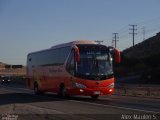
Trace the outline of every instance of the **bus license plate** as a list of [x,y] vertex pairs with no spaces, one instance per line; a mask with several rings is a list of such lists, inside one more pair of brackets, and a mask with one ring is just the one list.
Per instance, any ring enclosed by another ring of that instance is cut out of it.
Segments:
[[99,95],[100,93],[100,91],[95,91],[94,93],[95,95]]

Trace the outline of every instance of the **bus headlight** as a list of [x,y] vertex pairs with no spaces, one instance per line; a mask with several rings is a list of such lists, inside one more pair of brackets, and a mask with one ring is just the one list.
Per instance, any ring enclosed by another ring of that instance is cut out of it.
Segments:
[[81,89],[86,88],[86,86],[80,83],[75,83],[76,87]]
[[113,83],[109,85],[108,88],[114,88],[114,83]]

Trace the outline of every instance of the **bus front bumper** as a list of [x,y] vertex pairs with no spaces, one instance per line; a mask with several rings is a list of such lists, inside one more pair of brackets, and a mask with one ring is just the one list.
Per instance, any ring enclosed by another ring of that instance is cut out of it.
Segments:
[[107,88],[101,87],[103,88],[78,88],[70,89],[70,91],[69,92],[73,95],[82,95],[87,96],[98,95],[102,95],[113,94],[114,92],[114,88]]

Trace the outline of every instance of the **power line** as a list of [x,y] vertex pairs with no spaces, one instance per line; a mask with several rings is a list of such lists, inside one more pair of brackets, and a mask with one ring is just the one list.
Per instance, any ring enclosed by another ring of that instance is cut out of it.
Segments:
[[157,21],[158,23],[160,19],[160,15],[159,17],[153,18],[154,19],[145,20],[135,23],[139,25],[140,23],[142,25],[150,23],[151,24],[155,23]]
[[[136,37],[137,41],[144,40],[147,38],[152,36],[152,34],[153,36],[155,32],[160,32],[160,25],[159,21],[160,19],[160,15],[159,17],[148,20],[144,20],[136,23],[135,24],[133,29],[133,25],[129,25],[130,26],[130,30],[129,28],[130,31],[129,31],[132,36],[133,34],[133,47],[135,44],[135,35],[137,35]],[[123,43],[123,47],[124,46],[129,44],[127,44],[128,41],[127,40],[129,39],[129,35],[127,31],[128,31],[127,27],[128,25],[124,26],[118,29],[118,31],[117,31],[119,35],[118,38],[119,36],[118,40],[121,42],[120,46],[122,46],[121,44]],[[117,43],[114,42],[115,38],[115,34],[114,36],[114,38],[113,35],[109,37],[104,39],[97,39],[101,41],[102,40],[107,43],[110,44],[112,44],[112,46],[115,46],[115,43],[117,48]],[[136,28],[138,25],[140,29],[141,27],[141,30],[137,30]],[[109,42],[107,41],[111,41],[111,43]],[[117,41],[117,36],[116,39]]]
[[136,25],[129,25],[129,26],[133,27],[128,29],[132,31],[133,32],[128,34],[132,34],[133,38],[133,47],[135,44],[134,38],[136,38],[134,36],[138,34],[134,32],[136,31],[134,30],[138,30],[134,28],[138,26]]

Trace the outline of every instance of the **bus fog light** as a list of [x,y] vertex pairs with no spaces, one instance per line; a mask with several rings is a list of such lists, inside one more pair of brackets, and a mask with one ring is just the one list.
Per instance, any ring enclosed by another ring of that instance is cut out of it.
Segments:
[[84,90],[82,89],[80,89],[80,92],[84,92]]
[[112,92],[114,90],[110,89],[109,88],[109,92]]

